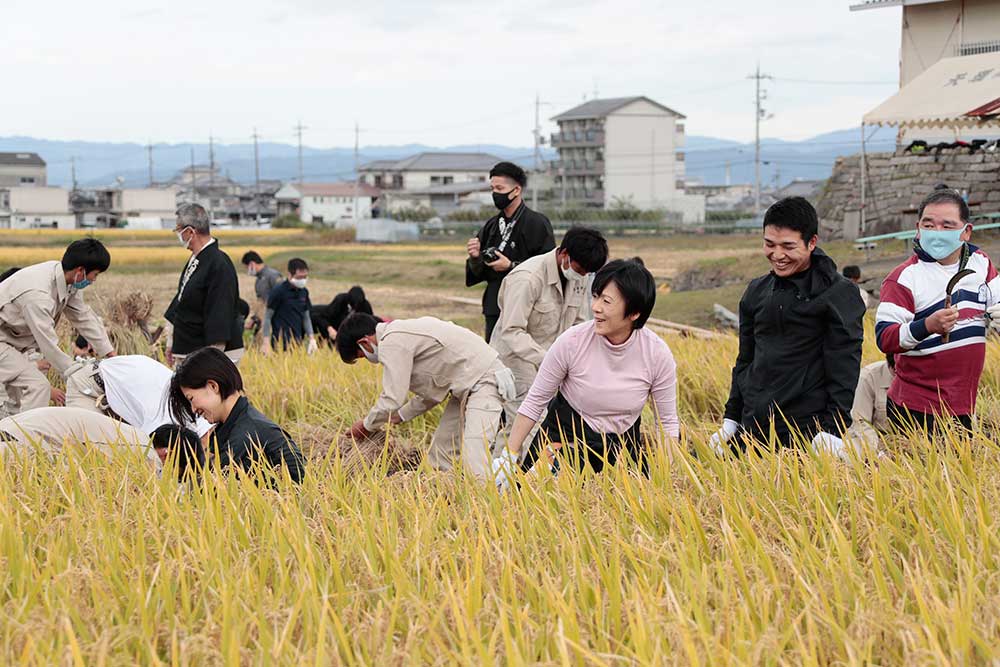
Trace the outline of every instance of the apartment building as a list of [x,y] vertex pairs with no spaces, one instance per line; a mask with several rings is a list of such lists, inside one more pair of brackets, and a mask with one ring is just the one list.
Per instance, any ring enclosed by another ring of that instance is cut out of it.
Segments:
[[0,187],[24,187],[39,186],[43,187],[47,185],[47,170],[45,161],[36,153],[22,152],[13,153],[9,152],[0,152]]
[[76,220],[70,206],[69,191],[63,188],[31,185],[30,186],[0,187],[0,229],[21,229],[44,228],[74,229]]

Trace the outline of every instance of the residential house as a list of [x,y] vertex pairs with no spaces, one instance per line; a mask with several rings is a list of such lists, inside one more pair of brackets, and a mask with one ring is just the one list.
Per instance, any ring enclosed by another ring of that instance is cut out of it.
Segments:
[[365,183],[287,183],[273,195],[277,205],[277,216],[293,214],[306,222],[332,225],[340,221],[349,221],[372,218],[380,193],[378,189]]
[[8,229],[55,228],[62,229],[75,229],[75,217],[70,208],[69,191],[63,188],[33,185],[28,186],[0,187],[0,228]]
[[45,162],[37,153],[20,152],[16,153],[0,152],[0,187],[18,187],[39,186],[43,187],[47,185],[47,171]]
[[556,171],[555,194],[568,205],[608,206],[627,203],[643,209],[664,209],[679,212],[687,223],[704,221],[704,196],[686,194],[684,190],[684,115],[643,96],[591,100],[555,116],[560,130],[551,136],[551,145],[559,151],[559,160],[554,166]]
[[171,228],[174,223],[177,204],[177,192],[175,188],[106,188],[76,191],[72,200],[76,223],[79,228],[107,228],[154,229]]

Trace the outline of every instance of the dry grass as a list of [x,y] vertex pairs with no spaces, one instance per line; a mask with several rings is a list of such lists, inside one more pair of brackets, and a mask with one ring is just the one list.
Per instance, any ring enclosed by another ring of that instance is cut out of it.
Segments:
[[[0,661],[4,664],[314,664],[318,665],[507,664],[600,665],[620,664],[989,665],[1000,659],[1000,525],[1000,451],[994,429],[1000,418],[1000,347],[990,342],[980,395],[981,433],[940,438],[887,438],[888,459],[844,462],[794,451],[739,460],[719,460],[705,450],[727,395],[736,339],[713,341],[669,337],[679,368],[679,399],[686,440],[672,462],[657,451],[647,480],[622,467],[600,475],[539,475],[505,497],[463,475],[434,472],[418,461],[429,442],[439,411],[393,429],[386,441],[343,442],[339,434],[365,412],[378,393],[378,369],[365,363],[347,367],[328,349],[310,357],[300,350],[266,358],[251,351],[241,366],[250,400],[289,431],[311,457],[307,476],[300,488],[285,482],[275,492],[241,479],[208,476],[199,488],[181,495],[172,481],[153,477],[138,459],[107,460],[78,449],[57,462],[34,456],[4,461],[0,474]],[[157,284],[173,272],[155,275],[154,318],[170,290]],[[94,289],[106,289],[128,289],[130,278],[109,276]],[[433,298],[405,310],[405,317],[434,311]],[[865,362],[878,360],[868,322]]]

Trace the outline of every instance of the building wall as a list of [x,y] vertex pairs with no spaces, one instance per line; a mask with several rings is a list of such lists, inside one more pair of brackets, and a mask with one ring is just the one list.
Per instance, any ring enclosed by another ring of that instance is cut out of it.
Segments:
[[676,186],[680,171],[676,162],[677,141],[676,118],[650,103],[640,100],[608,115],[604,123],[605,137],[604,157],[605,171],[603,181],[605,206],[609,205],[617,198],[630,199],[633,204],[641,208],[660,208],[680,194]]
[[[403,178],[402,189],[409,190],[424,189],[436,185],[442,185],[448,183],[463,183],[479,181],[488,181],[490,172],[485,171],[406,171],[401,173]],[[393,189],[393,175],[401,172],[366,171],[362,172],[363,182],[384,189]],[[376,184],[375,175],[382,176],[382,184]]]
[[[1000,4],[994,0],[951,0],[949,1],[904,7],[901,45],[900,86],[905,85],[941,58],[956,56],[959,45],[1000,39]],[[964,17],[961,11],[964,5]]]
[[[0,187],[18,187],[27,186],[44,187],[47,185],[46,166],[22,165],[0,165]],[[30,183],[26,179],[33,179]]]
[[123,217],[154,217],[173,218],[177,209],[176,193],[175,189],[142,188],[138,189],[123,189],[115,193],[113,206],[114,210],[122,212]]
[[[306,196],[301,198],[299,206],[299,217],[306,222],[312,222],[322,218],[323,223],[329,223],[337,220],[354,218],[354,197],[341,195],[324,195],[320,196]],[[371,197],[358,196],[358,218],[371,218]]]

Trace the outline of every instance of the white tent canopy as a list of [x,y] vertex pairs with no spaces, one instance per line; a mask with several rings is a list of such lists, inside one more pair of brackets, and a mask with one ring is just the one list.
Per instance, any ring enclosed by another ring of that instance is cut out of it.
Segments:
[[903,127],[950,128],[997,127],[1000,123],[1000,51],[976,55],[941,59],[914,79],[897,93],[862,118],[865,125],[895,125]]

